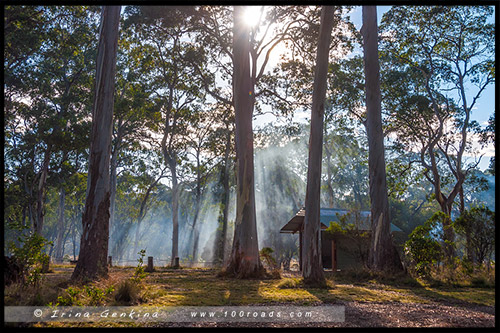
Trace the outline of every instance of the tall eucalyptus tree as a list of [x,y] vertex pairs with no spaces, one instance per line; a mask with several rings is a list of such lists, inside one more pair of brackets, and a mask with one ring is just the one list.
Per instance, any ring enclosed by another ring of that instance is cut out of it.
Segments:
[[310,131],[306,197],[305,202],[305,210],[302,253],[303,262],[302,267],[302,274],[304,278],[304,283],[312,285],[320,285],[325,284],[321,254],[321,233],[320,210],[321,167],[323,140],[323,123],[327,85],[327,78],[329,58],[329,48],[334,21],[334,14],[335,8],[332,6],[324,6],[321,11],[321,17],[320,30],[317,49],[316,63],[314,79],[311,116],[311,127]]
[[366,125],[369,149],[369,175],[370,187],[371,221],[372,226],[369,264],[372,269],[379,270],[386,270],[391,268],[395,255],[390,232],[390,214],[386,178],[385,152],[384,145],[384,135],[382,125],[379,58],[378,53],[378,35],[376,6],[363,6],[363,26],[361,30],[363,37],[366,106]]
[[104,6],[102,10],[98,52],[97,53],[97,67],[94,106],[92,117],[92,130],[89,161],[89,167],[85,208],[82,220],[82,234],[78,261],[72,276],[74,280],[94,279],[100,276],[106,276],[108,271],[107,261],[108,251],[110,191],[109,171],[111,148],[113,109],[114,105],[115,73],[119,31],[120,13],[121,6]]

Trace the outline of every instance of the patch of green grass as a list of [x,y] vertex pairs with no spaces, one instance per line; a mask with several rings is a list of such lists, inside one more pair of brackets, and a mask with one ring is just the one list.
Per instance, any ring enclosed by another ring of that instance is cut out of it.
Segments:
[[[133,277],[134,270],[113,267],[110,271],[110,278],[91,284],[93,289],[104,291],[114,287],[114,292],[97,298],[86,295],[84,285],[73,285],[69,280],[71,272],[56,272],[48,277],[37,293],[31,292],[31,297],[23,296],[23,291],[10,287],[6,288],[5,305],[24,305],[56,303],[59,296],[65,296],[68,288],[81,291],[73,298],[84,305],[98,302],[103,305],[124,304],[134,304],[154,306],[210,306],[264,304],[284,304],[304,305],[337,303],[341,301],[421,303],[437,302],[480,304],[494,306],[494,288],[465,287],[455,288],[444,286],[437,287],[426,285],[416,280],[390,277],[364,273],[328,274],[326,287],[312,288],[304,285],[302,278],[298,275],[277,279],[260,279],[242,280],[231,278],[218,278],[216,269],[190,269],[174,270],[161,268],[145,277],[138,289],[129,288],[124,282]],[[348,280],[356,276],[361,278],[358,280]]]
[[465,303],[471,303],[489,306],[495,306],[495,288],[468,288],[464,287],[456,288],[446,287],[436,288],[426,287],[423,288],[412,290],[414,294],[420,297],[438,302]]
[[[326,287],[316,288],[305,286],[300,275],[293,274],[281,279],[262,279],[242,280],[231,278],[218,278],[216,269],[188,269],[176,270],[161,268],[145,277],[141,282],[139,288],[133,290],[123,281],[128,281],[133,277],[134,269],[112,267],[109,278],[89,284],[86,292],[85,285],[74,284],[69,280],[71,272],[49,274],[38,291],[17,290],[11,286],[6,288],[5,305],[45,305],[52,301],[54,305],[59,296],[68,297],[68,290],[73,291],[74,302],[88,305],[97,300],[89,290],[100,290],[104,291],[114,289],[114,293],[106,293],[99,301],[102,305],[135,304],[142,306],[211,306],[234,305],[271,305],[275,304],[306,305],[332,304],[353,301],[360,302],[441,303],[463,305],[467,303],[495,306],[495,288],[464,287],[456,288],[449,286],[434,287],[412,279],[395,278],[373,274],[326,274],[327,280]],[[135,323],[102,323],[101,327],[134,327]],[[67,323],[43,323],[34,325],[38,327],[69,327]],[[87,323],[72,323],[70,327],[93,327]],[[348,280],[357,275],[359,280]]]
[[276,285],[277,288],[282,289],[298,288],[302,288],[304,286],[303,284],[303,280],[300,278],[282,278]]

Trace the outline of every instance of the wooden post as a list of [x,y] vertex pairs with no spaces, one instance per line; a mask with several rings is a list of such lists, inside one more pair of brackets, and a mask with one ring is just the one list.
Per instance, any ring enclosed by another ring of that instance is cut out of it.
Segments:
[[174,266],[172,267],[177,268],[178,268],[180,267],[179,262],[179,257],[175,257],[174,260]]
[[108,256],[108,266],[111,267],[112,267],[112,256]]
[[332,258],[332,272],[336,272],[337,267],[336,248],[336,243],[334,239],[332,239],[331,242],[331,248],[332,254],[331,252]]
[[151,256],[148,257],[148,262],[146,270],[146,272],[153,272],[154,270],[153,261],[153,257]]

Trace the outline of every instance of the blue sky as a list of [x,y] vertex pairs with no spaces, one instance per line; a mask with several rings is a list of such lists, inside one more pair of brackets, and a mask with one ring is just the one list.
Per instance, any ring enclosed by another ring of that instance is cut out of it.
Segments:
[[[482,94],[475,107],[472,113],[472,119],[476,120],[482,127],[486,126],[489,118],[495,111],[495,85],[493,84],[488,86]],[[362,12],[361,7],[355,7],[350,14],[351,20],[359,31],[362,25]],[[485,153],[487,155],[482,158],[480,165],[481,170],[488,168],[490,158],[488,157],[494,154],[494,149],[492,145]],[[378,24],[380,24],[383,14],[389,10],[392,6],[377,6],[377,14]],[[493,15],[490,22],[495,22],[495,15]]]

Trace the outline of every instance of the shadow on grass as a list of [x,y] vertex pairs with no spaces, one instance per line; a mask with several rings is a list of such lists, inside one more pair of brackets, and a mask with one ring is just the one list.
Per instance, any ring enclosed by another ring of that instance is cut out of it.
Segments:
[[364,270],[347,271],[340,274],[328,273],[327,277],[338,284],[346,283],[376,291],[385,290],[399,293],[418,302],[418,298],[425,302],[436,302],[455,306],[468,307],[481,305],[488,306],[495,306],[494,297],[494,288],[487,288],[469,287],[446,285],[434,285],[428,286],[424,285],[416,279],[404,273],[388,274],[379,274]]
[[241,305],[265,302],[265,298],[259,294],[259,289],[261,285],[261,280],[244,280],[228,278],[220,278],[216,277],[217,271],[205,269],[190,269],[188,270],[182,270],[159,272],[149,277],[150,281],[165,289],[165,296],[173,298],[177,297],[179,300],[170,305],[195,306]]

